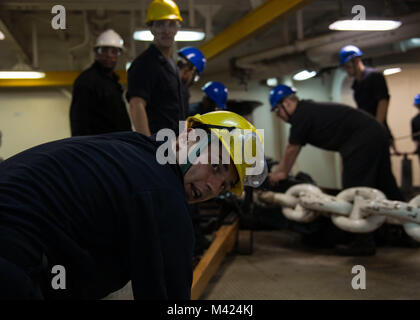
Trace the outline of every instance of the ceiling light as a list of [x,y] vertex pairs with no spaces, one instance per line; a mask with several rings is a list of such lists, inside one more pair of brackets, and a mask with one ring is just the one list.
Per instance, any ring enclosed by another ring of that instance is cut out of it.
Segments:
[[0,40],[4,40],[5,38],[5,37],[4,33],[0,31]]
[[272,87],[274,87],[278,85],[278,81],[277,78],[268,78],[266,81],[267,86]]
[[295,80],[300,81],[309,79],[315,76],[316,76],[317,72],[315,71],[310,71],[304,70],[300,72],[299,72],[293,76],[293,80]]
[[383,72],[383,73],[385,76],[390,75],[401,72],[402,70],[403,69],[396,67],[398,68],[393,68],[385,69]]
[[133,35],[133,38],[138,41],[153,41],[154,37],[150,31],[148,30],[138,30],[140,31],[135,31]]
[[175,37],[175,41],[200,41],[204,39],[205,38],[205,34],[203,31],[187,30],[180,30]]
[[416,45],[420,45],[420,38],[412,38],[409,40],[413,43],[412,44]]
[[[187,42],[199,41],[203,40],[205,38],[205,34],[203,31],[190,29],[185,29],[178,31],[175,37],[175,41],[189,41]],[[134,32],[133,37],[135,40],[142,41],[153,41],[154,37],[150,31],[151,30],[139,30]]]
[[0,71],[0,79],[38,79],[43,78],[45,77],[45,73],[41,72],[29,71]]
[[401,26],[402,23],[398,21],[388,20],[339,20],[329,25],[329,30],[348,31],[382,31],[393,30]]

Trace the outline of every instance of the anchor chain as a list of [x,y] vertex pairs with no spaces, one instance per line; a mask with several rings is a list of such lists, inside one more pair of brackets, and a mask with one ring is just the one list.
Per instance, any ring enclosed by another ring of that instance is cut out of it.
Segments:
[[377,229],[385,222],[402,225],[408,235],[415,240],[420,242],[420,194],[412,199],[409,203],[387,200],[385,195],[377,189],[365,187],[356,187],[343,190],[337,196],[333,196],[323,193],[321,189],[311,184],[299,184],[290,188],[284,193],[273,192],[269,191],[260,193],[256,196],[258,201],[267,205],[273,205],[282,207],[285,217],[294,221],[307,223],[312,221],[321,215],[329,216],[334,224],[339,228],[346,231],[356,233],[368,233]]

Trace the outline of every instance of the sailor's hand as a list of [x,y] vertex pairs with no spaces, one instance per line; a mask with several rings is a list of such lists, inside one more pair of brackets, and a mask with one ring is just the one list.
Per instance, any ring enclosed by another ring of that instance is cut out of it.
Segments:
[[274,185],[278,184],[279,181],[288,179],[288,174],[284,172],[280,171],[276,171],[278,172],[273,172],[269,174],[269,180],[272,185]]

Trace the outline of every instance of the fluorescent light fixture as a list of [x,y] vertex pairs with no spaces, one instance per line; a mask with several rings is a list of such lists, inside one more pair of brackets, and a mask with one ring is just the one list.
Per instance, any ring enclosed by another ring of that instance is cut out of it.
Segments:
[[180,30],[175,37],[175,41],[191,41],[189,42],[196,41],[200,41],[204,39],[205,37],[205,33],[201,31],[187,30]]
[[45,73],[41,72],[29,71],[0,71],[0,79],[38,79],[43,78],[45,77]]
[[[199,41],[203,40],[205,37],[205,33],[201,31],[197,30],[190,30],[184,29],[186,30],[182,30],[178,31],[175,37],[175,41],[186,41],[190,42]],[[134,32],[133,37],[135,40],[142,41],[153,41],[154,37],[150,31],[151,30],[139,30]]]
[[272,87],[274,87],[278,85],[278,81],[277,78],[268,78],[266,81],[267,86]]
[[154,37],[150,31],[148,30],[138,30],[140,31],[135,31],[133,35],[133,38],[138,41],[153,41]]
[[0,31],[0,40],[4,40],[5,38],[5,37],[4,33]]
[[409,40],[413,43],[412,44],[416,45],[420,45],[420,38],[412,38]]
[[315,71],[310,71],[304,70],[300,72],[299,72],[293,76],[293,80],[295,80],[300,81],[309,79],[315,76],[316,76],[317,72]]
[[397,67],[398,68],[393,68],[385,69],[383,72],[383,73],[385,76],[390,75],[401,72],[402,70],[401,68]]
[[329,30],[348,31],[385,31],[392,30],[396,29],[401,26],[402,23],[398,21],[388,20],[339,20],[329,25]]

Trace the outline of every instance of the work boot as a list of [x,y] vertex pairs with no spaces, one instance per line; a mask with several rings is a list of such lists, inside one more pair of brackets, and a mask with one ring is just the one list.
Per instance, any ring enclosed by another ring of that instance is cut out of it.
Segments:
[[373,234],[369,233],[370,234],[355,234],[354,240],[348,244],[344,245],[337,245],[334,250],[335,254],[343,256],[372,256],[376,254],[376,248],[374,239]]

